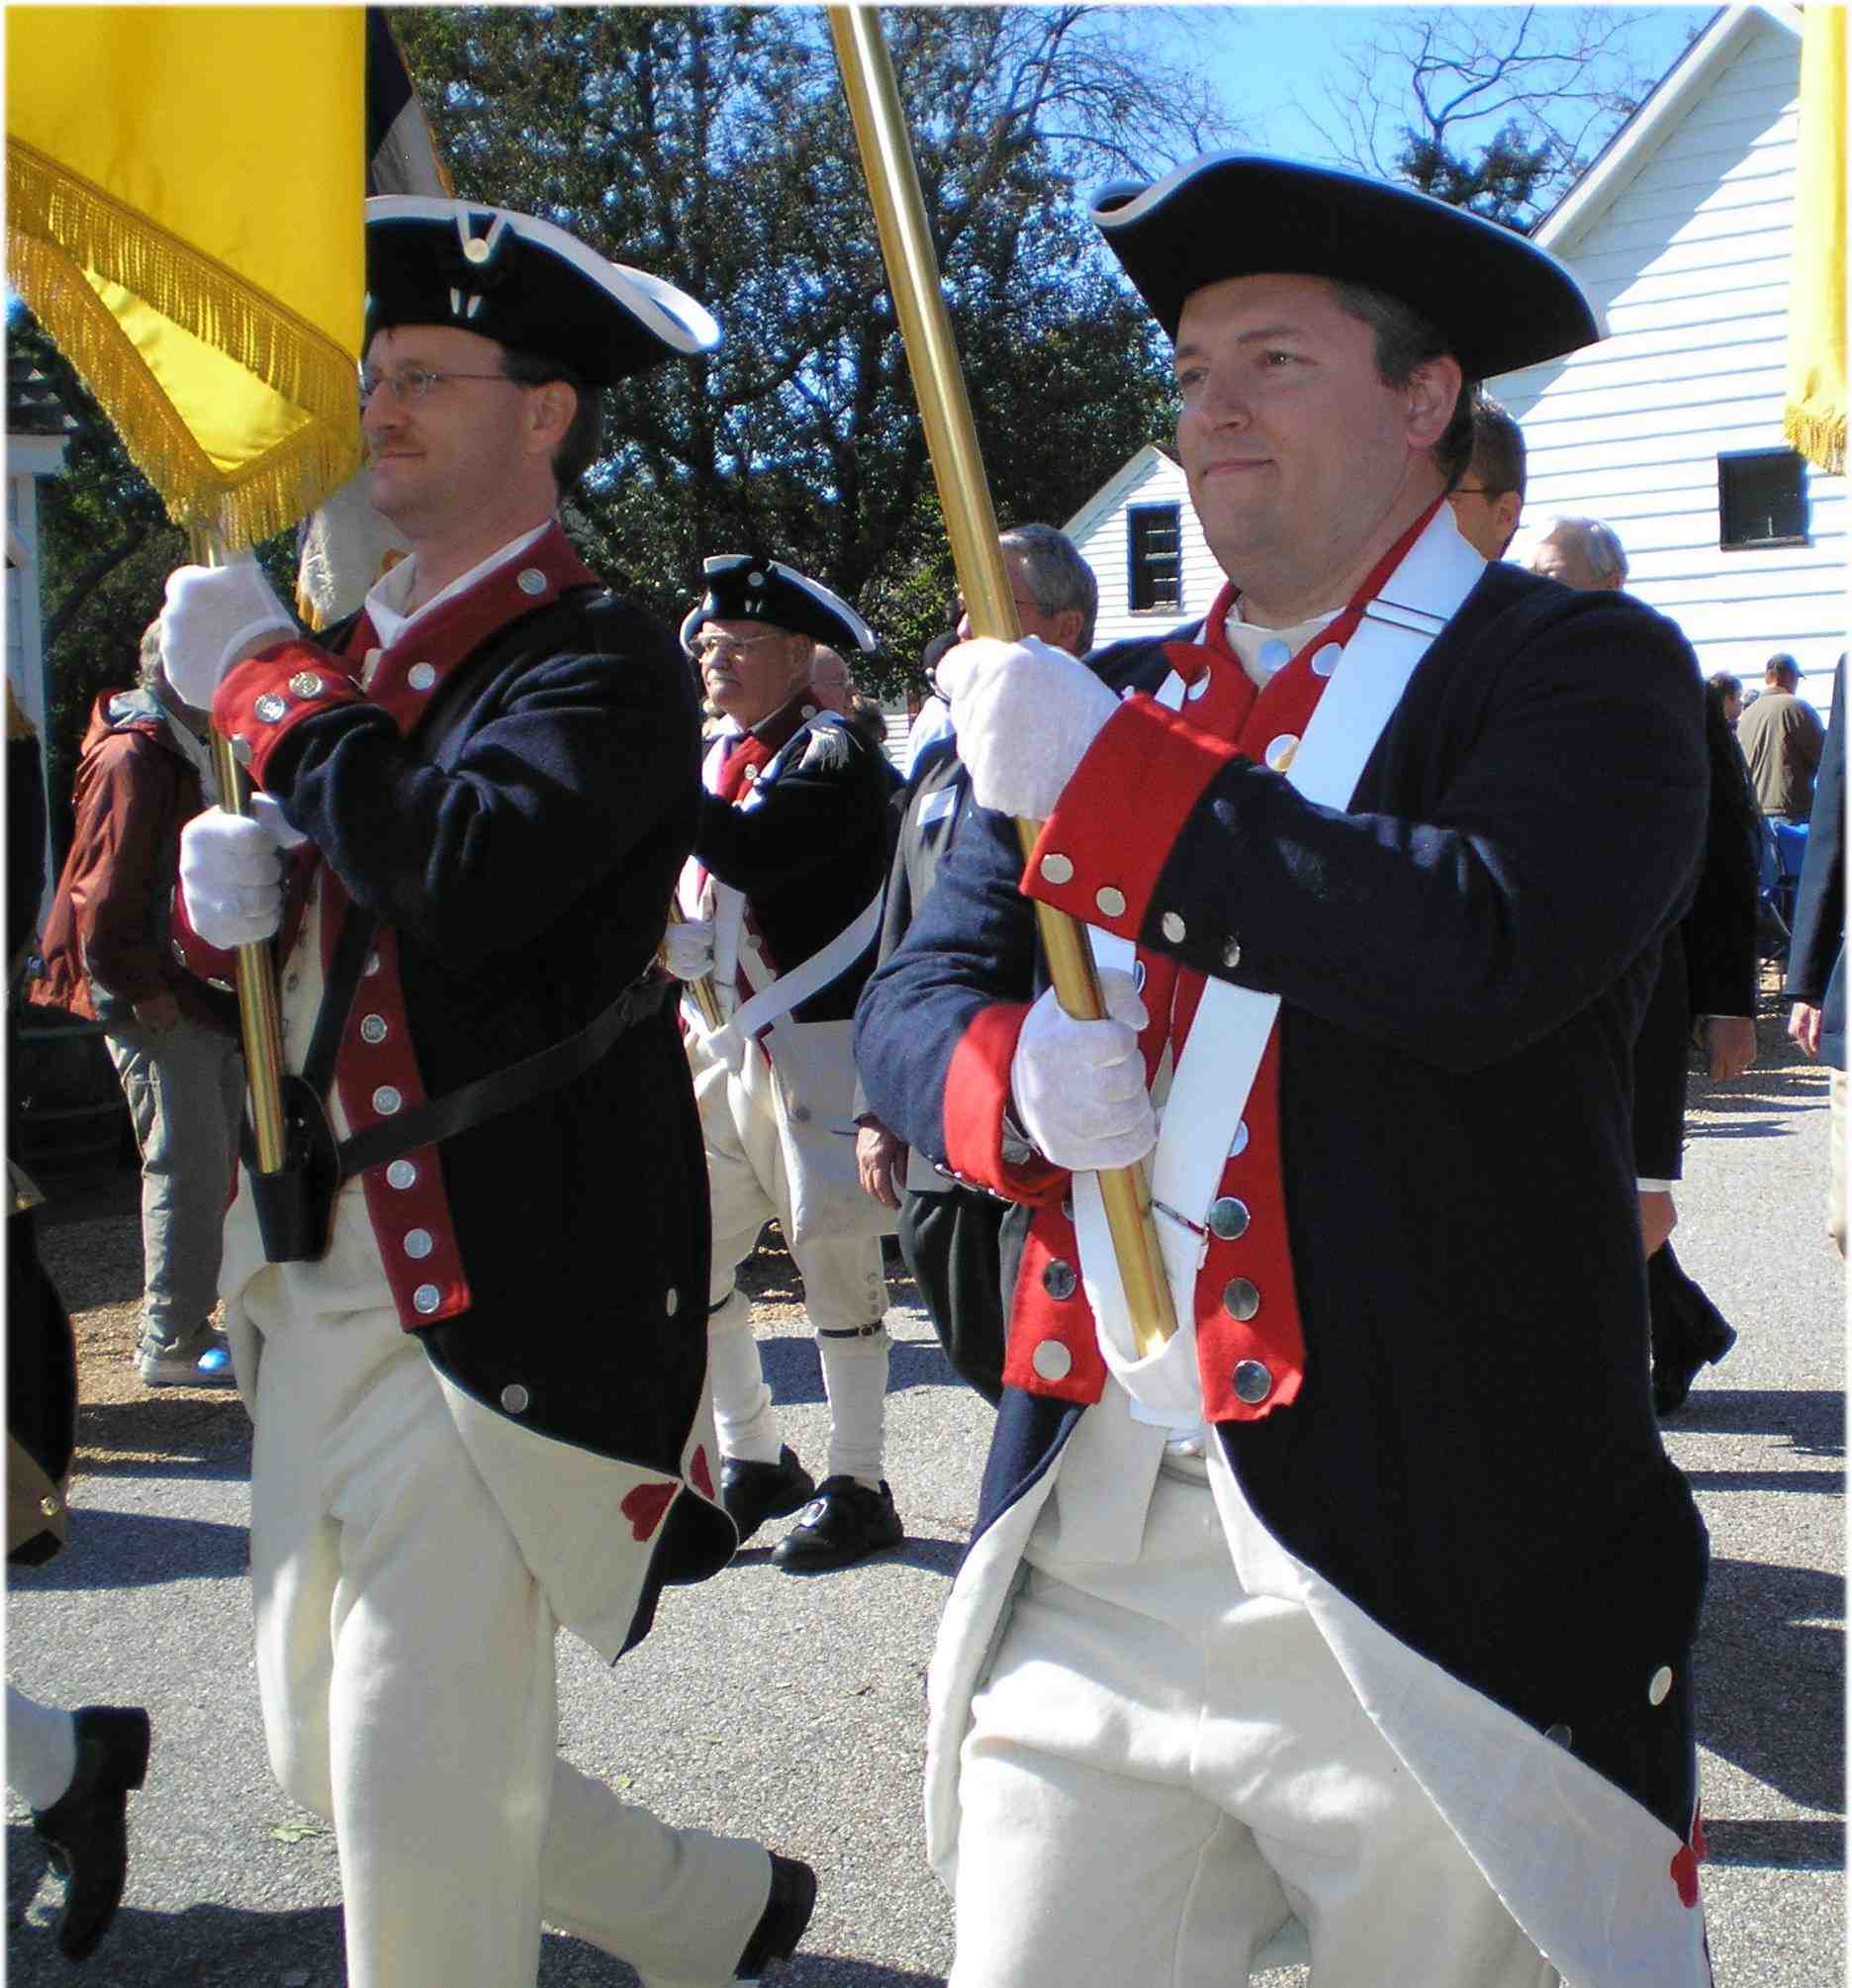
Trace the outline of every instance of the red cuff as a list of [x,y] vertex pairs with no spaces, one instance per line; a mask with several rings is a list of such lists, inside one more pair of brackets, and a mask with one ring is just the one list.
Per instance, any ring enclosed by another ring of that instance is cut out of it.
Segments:
[[232,740],[235,755],[259,786],[264,784],[264,769],[277,744],[303,718],[360,701],[363,695],[346,662],[305,640],[291,639],[242,660],[229,672],[214,699],[212,713],[215,726]]
[[1163,865],[1208,785],[1239,754],[1230,742],[1205,732],[1143,694],[1126,699],[1087,751],[1043,829],[1022,878],[1021,891],[1076,918],[1137,942]]
[[1037,1156],[1021,1167],[1007,1163],[1002,1151],[1004,1117],[1010,1098],[1010,1075],[1016,1044],[1029,1010],[1028,1003],[996,1003],[977,1010],[957,1046],[947,1072],[941,1110],[947,1162],[959,1182],[985,1187],[1012,1200],[1040,1206],[1056,1200],[1065,1192],[1069,1174]]

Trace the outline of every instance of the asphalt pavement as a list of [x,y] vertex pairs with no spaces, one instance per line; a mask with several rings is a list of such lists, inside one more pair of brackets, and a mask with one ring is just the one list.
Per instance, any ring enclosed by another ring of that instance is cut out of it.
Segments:
[[[1842,1265],[1822,1231],[1827,1120],[1824,1075],[1786,1052],[1770,1002],[1762,1031],[1766,1067],[1723,1089],[1698,1086],[1677,1243],[1683,1260],[1740,1330],[1740,1343],[1667,1428],[1668,1450],[1690,1476],[1713,1537],[1713,1566],[1699,1655],[1698,1707],[1710,1858],[1703,1881],[1716,1979],[1727,1988],[1837,1988],[1845,1981],[1843,1536],[1845,1312]],[[922,1988],[944,1981],[952,1950],[950,1906],[924,1862],[920,1814],[924,1675],[936,1621],[973,1515],[989,1411],[950,1373],[922,1312],[895,1306],[888,1467],[908,1539],[897,1552],[832,1576],[788,1577],[768,1563],[776,1526],[712,1583],[667,1595],[651,1638],[613,1670],[561,1638],[561,1744],[567,1755],[676,1822],[756,1837],[816,1865],[822,1890],[792,1988]],[[27,1692],[55,1703],[145,1703],[154,1723],[148,1785],[133,1800],[130,1887],[109,1941],[81,1971],[60,1959],[49,1935],[58,1888],[16,1800],[7,1810],[8,1978],[15,1988],[56,1988],[80,1981],[149,1988],[338,1988],[344,1978],[334,1840],[271,1781],[256,1708],[246,1574],[248,1429],[224,1415],[209,1436],[88,1470],[74,1485],[73,1546],[49,1566],[13,1575],[8,1608],[7,1675]],[[826,1413],[809,1337],[788,1320],[767,1326],[766,1360],[789,1439],[814,1466],[824,1455]],[[541,1988],[634,1988],[631,1970],[581,1941],[546,1936]],[[1296,1988],[1302,1969],[1261,1976],[1269,1988]]]

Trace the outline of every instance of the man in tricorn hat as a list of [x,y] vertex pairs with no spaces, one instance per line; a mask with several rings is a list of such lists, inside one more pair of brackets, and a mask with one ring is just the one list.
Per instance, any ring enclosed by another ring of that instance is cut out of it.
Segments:
[[[1590,342],[1600,328],[1571,276],[1521,237],[1403,189],[1263,157],[1220,154],[1098,205],[1094,217],[1176,346],[1180,458],[1225,584],[1199,623],[1077,664],[1034,643],[971,642],[941,665],[980,814],[859,1010],[858,1059],[874,1109],[918,1149],[1019,1201],[1005,1386],[974,1543],[954,1587],[933,1667],[928,1762],[931,1852],[957,1890],[959,1988],[1099,1980],[1237,1983],[1291,1914],[1305,1927],[1319,1988],[1705,1984],[1690,1659],[1707,1560],[1703,1526],[1653,1427],[1628,1105],[1628,1053],[1666,931],[1689,897],[1707,798],[1700,684],[1677,629],[1625,596],[1570,594],[1471,551],[1444,500],[1470,453],[1469,384]],[[1178,1331],[1155,1352],[1134,1344],[1094,1174],[1146,1160]],[[1037,978],[1028,898],[1090,923],[1110,1018],[1070,1021]],[[1025,866],[1008,814],[1046,822]]]
[[251,1539],[259,1679],[272,1763],[286,1789],[336,1826],[353,1988],[507,1988],[535,1980],[542,1919],[623,1956],[646,1978],[718,1985],[791,1952],[815,1897],[811,1872],[751,1843],[670,1828],[556,1757],[554,1640],[561,1621],[612,1659],[646,1634],[663,1584],[713,1573],[732,1554],[705,1400],[707,1223],[700,1136],[666,977],[651,970],[664,904],[695,832],[697,713],[686,666],[668,630],[602,588],[557,523],[558,499],[598,452],[600,387],[716,342],[719,329],[694,300],[529,217],[451,200],[390,197],[368,203],[368,334],[360,386],[373,501],[413,544],[351,622],[307,642],[248,562],[171,579],[162,639],[170,677],[212,713],[258,786],[256,818],[204,815],[182,849],[184,904],[201,938],[225,946],[280,934],[293,1144],[320,1161],[257,1180],[247,1168],[228,1222],[224,1285],[237,1373],[255,1422]]
[[[823,708],[810,683],[816,644],[868,652],[875,638],[854,608],[782,561],[729,553],[704,561],[702,598],[682,625],[708,703],[724,720],[705,757],[700,821],[680,893],[685,922],[671,925],[664,944],[671,968],[689,980],[711,977],[720,1026],[711,1028],[692,997],[683,1009],[707,1154],[714,1237],[709,1325],[713,1400],[722,1460],[721,1495],[744,1541],[775,1516],[804,1514],[774,1550],[773,1562],[789,1572],[820,1572],[849,1564],[904,1537],[882,1467],[884,1398],[890,1351],[880,1236],[893,1220],[861,1192],[856,1170],[851,1016],[876,956],[886,856],[885,814],[894,784],[881,752],[845,719]],[[831,1414],[827,1468],[819,1485],[782,1437],[736,1270],[776,1216],[802,1281]]]
[[[818,699],[810,679],[817,644],[868,653],[874,633],[848,602],[781,561],[728,552],[701,566],[703,594],[681,627],[720,725],[701,768],[701,819],[679,899],[686,920],[665,934],[670,965],[685,978],[710,975],[721,1026],[710,1029],[693,999],[683,1003],[713,1202],[713,1273],[707,1320],[723,1502],[745,1540],[768,1520],[803,1511],[772,1556],[787,1572],[824,1572],[900,1543],[902,1528],[881,1466],[889,1346],[880,1240],[893,1218],[862,1193],[855,1168],[855,1080],[850,1019],[875,960],[886,864],[886,809],[895,785],[880,749]],[[801,1280],[832,1417],[827,1470],[818,1484],[781,1437],[737,1269],[775,1216]]]

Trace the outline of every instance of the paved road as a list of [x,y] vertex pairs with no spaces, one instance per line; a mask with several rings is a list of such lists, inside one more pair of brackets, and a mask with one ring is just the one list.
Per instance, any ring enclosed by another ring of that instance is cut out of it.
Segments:
[[[1835,1988],[1843,1982],[1843,1281],[1819,1219],[1827,1125],[1822,1075],[1785,1058],[1765,1017],[1766,1069],[1707,1100],[1695,1120],[1679,1244],[1685,1261],[1743,1331],[1738,1351],[1706,1378],[1667,1436],[1711,1525],[1715,1562],[1704,1628],[1699,1699],[1710,1849],[1705,1891],[1719,1981],[1731,1988]],[[761,1546],[704,1588],[671,1593],[652,1638],[613,1673],[562,1639],[562,1746],[574,1761],[615,1779],[670,1819],[763,1837],[818,1865],[822,1900],[791,1981],[799,1988],[890,1988],[942,1982],[951,1958],[950,1913],[922,1857],[918,1814],[923,1675],[935,1621],[972,1516],[987,1411],[951,1378],[921,1314],[897,1311],[889,1466],[909,1537],[897,1555],[839,1575],[802,1580],[777,1573]],[[228,1417],[176,1462],[126,1463],[80,1480],[75,1545],[56,1563],[15,1579],[9,1609],[8,1673],[27,1690],[60,1703],[146,1702],[157,1738],[149,1783],[135,1802],[132,1879],[117,1929],[81,1977],[56,1955],[48,1932],[55,1889],[16,1802],[8,1824],[8,1961],[13,1988],[53,1988],[78,1979],[147,1988],[339,1988],[343,1975],[333,1842],[272,1785],[255,1710],[245,1573],[248,1441]],[[810,1345],[787,1326],[772,1329],[767,1359],[793,1442],[813,1461],[822,1455],[825,1414]],[[547,1936],[542,1988],[632,1988],[631,1971],[581,1942]],[[1268,1975],[1266,1988],[1294,1988],[1302,1971]]]

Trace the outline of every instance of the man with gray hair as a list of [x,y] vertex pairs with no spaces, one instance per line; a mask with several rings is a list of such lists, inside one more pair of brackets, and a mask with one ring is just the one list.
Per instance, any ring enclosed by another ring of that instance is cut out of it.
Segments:
[[1745,711],[1737,726],[1737,740],[1747,761],[1759,807],[1770,821],[1804,827],[1809,820],[1816,777],[1824,746],[1825,730],[1817,712],[1798,696],[1800,668],[1792,655],[1778,651],[1765,665],[1763,694]]
[[[1083,656],[1092,648],[1099,590],[1094,574],[1067,535],[1049,523],[1033,522],[1000,533],[998,542],[1004,553],[1018,619],[1024,635],[1035,635],[1075,656]],[[943,698],[935,693],[927,699],[908,735],[901,773],[910,780],[929,749],[951,734],[950,715]],[[956,606],[957,638],[966,640],[971,632],[962,596]]]
[[[981,1188],[962,1185],[909,1150],[858,1096],[857,1159],[866,1192],[899,1213],[898,1243],[946,1352],[959,1373],[994,1402],[1000,1392],[1004,1324],[998,1237],[1009,1204]],[[911,766],[884,901],[880,961],[888,959],[903,940],[970,805],[970,784],[947,713],[945,729],[930,740]],[[1070,538],[1050,523],[1034,522],[999,534],[1022,630],[1077,657],[1091,648],[1097,609],[1097,580]],[[958,635],[968,637],[971,629],[961,602]]]
[[1584,517],[1560,517],[1553,519],[1532,553],[1529,570],[1543,577],[1554,579],[1578,592],[1619,591],[1625,586],[1629,566],[1619,536],[1601,521]]

